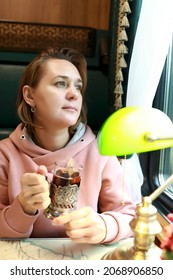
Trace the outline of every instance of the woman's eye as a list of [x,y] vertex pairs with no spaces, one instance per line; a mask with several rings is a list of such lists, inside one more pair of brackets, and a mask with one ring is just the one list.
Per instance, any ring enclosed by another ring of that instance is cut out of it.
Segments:
[[82,90],[82,85],[77,85],[75,86],[77,90],[81,92]]
[[66,83],[63,81],[58,81],[58,83],[57,81],[55,85],[58,87],[66,87]]

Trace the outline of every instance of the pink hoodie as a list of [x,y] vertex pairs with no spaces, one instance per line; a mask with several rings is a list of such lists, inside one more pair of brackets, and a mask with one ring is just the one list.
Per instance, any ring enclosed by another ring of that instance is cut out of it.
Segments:
[[48,176],[52,177],[51,173],[55,161],[61,161],[72,157],[83,166],[78,204],[78,208],[86,206],[92,207],[95,211],[100,213],[105,222],[107,230],[107,234],[104,243],[117,241],[133,235],[132,234],[129,224],[134,215],[135,206],[131,199],[125,185],[124,197],[125,205],[121,205],[122,197],[123,171],[116,157],[100,156],[97,146],[97,141],[95,136],[89,127],[81,138],[76,142],[54,152],[51,152],[36,145],[24,136],[22,124],[20,124],[11,134],[7,139],[0,141],[0,238],[51,238],[66,237],[63,226],[53,226],[52,221],[48,219],[43,215],[42,211],[38,211],[37,215],[31,216],[24,213],[18,199],[18,195],[20,192],[20,176],[26,172],[36,172],[39,165],[45,165],[49,172]]

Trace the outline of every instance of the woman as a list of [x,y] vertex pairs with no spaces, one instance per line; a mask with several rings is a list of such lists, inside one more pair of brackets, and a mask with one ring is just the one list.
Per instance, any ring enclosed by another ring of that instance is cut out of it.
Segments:
[[[128,193],[128,189],[124,186],[124,195],[122,199],[122,192],[123,176],[121,167],[116,157],[106,157],[99,155],[96,138],[86,123],[86,110],[84,98],[87,80],[86,75],[87,71],[86,60],[78,51],[64,48],[60,51],[54,50],[49,50],[41,53],[28,65],[21,81],[17,101],[17,109],[21,122],[8,138],[0,141],[0,238],[57,237],[69,237],[76,242],[85,243],[107,243],[117,241],[132,235],[129,224],[134,215],[134,205]],[[55,161],[66,160],[72,158],[83,166],[77,210],[68,214],[59,216],[52,221],[45,217],[44,210],[50,203],[49,192],[49,183],[52,178],[52,171]]]

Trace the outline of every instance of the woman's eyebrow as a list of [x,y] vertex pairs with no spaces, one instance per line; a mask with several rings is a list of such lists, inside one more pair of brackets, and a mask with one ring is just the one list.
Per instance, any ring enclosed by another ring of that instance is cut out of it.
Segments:
[[[61,78],[67,80],[71,78],[68,76],[63,75],[59,75],[54,78]],[[79,78],[74,81],[76,82],[83,83],[81,79]]]
[[67,76],[62,75],[58,75],[54,78],[56,78],[69,79],[69,77]]

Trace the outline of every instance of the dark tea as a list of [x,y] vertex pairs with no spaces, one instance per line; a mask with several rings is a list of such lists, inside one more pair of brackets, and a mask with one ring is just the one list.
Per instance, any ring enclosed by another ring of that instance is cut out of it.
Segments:
[[46,217],[52,219],[59,216],[61,214],[65,212],[70,212],[75,210],[76,209],[78,196],[81,177],[81,167],[77,168],[74,166],[74,162],[71,158],[67,163],[57,163],[55,167],[53,178],[53,180],[50,187],[50,194],[51,202],[47,209],[46,209],[44,213]]

